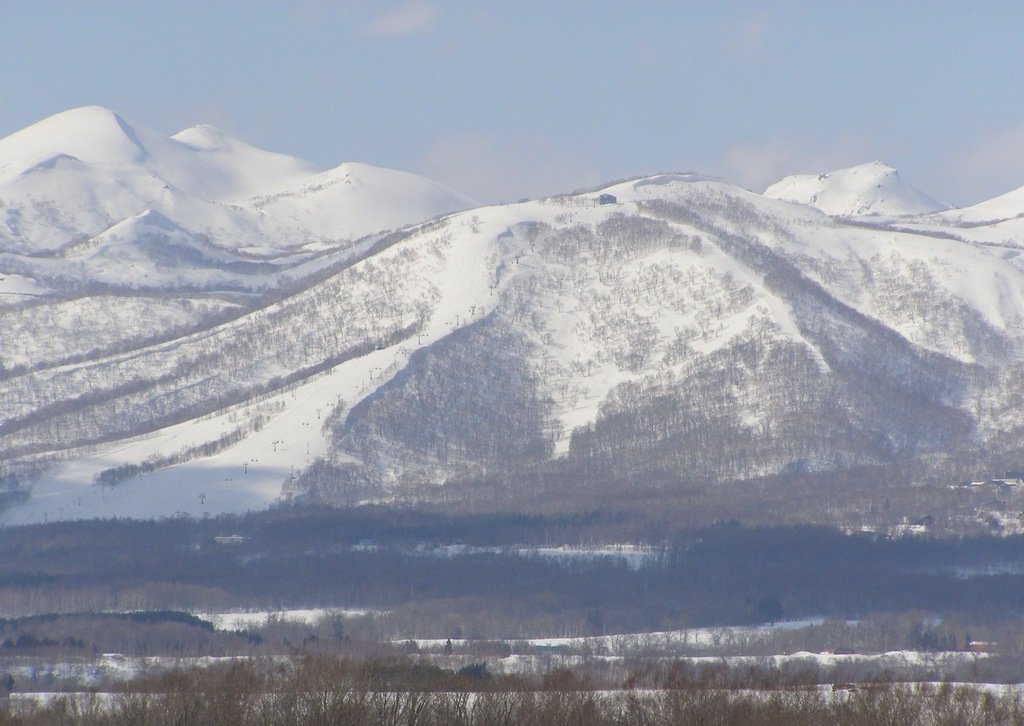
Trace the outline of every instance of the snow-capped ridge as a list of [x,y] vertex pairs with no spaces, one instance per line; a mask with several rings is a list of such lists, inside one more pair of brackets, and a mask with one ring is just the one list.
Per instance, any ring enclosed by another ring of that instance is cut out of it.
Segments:
[[185,229],[158,210],[152,209],[146,209],[141,213],[123,221],[112,227],[110,231],[115,230],[121,227],[132,225],[143,225],[167,231],[178,231],[185,232]]
[[926,214],[949,208],[903,181],[895,168],[881,161],[869,163],[820,174],[801,174],[788,176],[764,190],[763,196],[815,207],[830,216],[902,216]]
[[618,201],[633,201],[654,196],[665,196],[667,187],[677,186],[686,187],[691,185],[705,183],[729,185],[722,178],[693,172],[664,172],[622,179],[592,188],[578,191],[566,196],[597,200],[602,195],[611,195]]
[[647,187],[655,188],[676,184],[711,183],[728,184],[722,178],[696,172],[662,172],[619,179],[596,186],[575,191],[569,194],[556,195],[552,198],[576,197],[585,198],[598,196],[605,193],[615,196],[622,193],[626,197],[632,197],[637,191]]
[[400,192],[406,192],[414,189],[443,197],[450,197],[452,201],[458,201],[461,209],[478,206],[478,201],[443,184],[406,171],[376,166],[363,162],[347,161],[307,179],[296,189],[283,190],[280,195],[294,195],[309,191],[316,191],[332,185],[343,184],[355,188],[381,188],[390,186]]
[[158,212],[171,222],[223,249],[258,249],[260,256],[282,254],[308,245],[344,241],[478,205],[477,201],[436,182],[409,173],[350,162],[325,172],[299,158],[256,148],[212,125],[196,125],[169,136],[137,124],[102,106],[87,106],[58,113],[0,139],[0,191],[6,224],[0,226],[0,252],[26,253],[51,252],[80,244],[148,210]]
[[144,140],[133,124],[109,109],[99,106],[86,106],[55,114],[20,130],[0,140],[0,182],[18,175],[51,159],[63,157],[72,157],[84,163],[131,164],[141,162],[149,153]]
[[[239,202],[251,197],[276,191],[282,187],[319,173],[315,166],[298,158],[257,148],[211,125],[196,125],[171,136],[169,140],[186,156],[190,167],[199,167],[199,172],[218,176],[221,180],[221,187],[204,192],[216,201]],[[203,188],[194,176],[179,185],[187,189]]]
[[[163,239],[173,236],[177,238],[192,238],[192,234],[165,215],[155,209],[147,209],[142,212],[115,223],[105,230],[89,238],[77,241],[60,249],[56,256],[67,259],[75,258],[91,253],[94,257],[97,249],[114,244],[120,246],[129,241],[140,248],[152,244],[152,238],[155,234]],[[111,274],[115,274],[117,270],[110,270]]]
[[693,172],[681,172],[679,173],[664,173],[643,177],[635,181],[634,185],[638,187],[647,186],[659,186],[676,182],[725,182],[722,178],[715,176]]
[[995,224],[1024,217],[1024,186],[970,206],[946,211],[939,215],[943,218],[958,224],[975,225]]
[[226,150],[245,144],[236,138],[228,134],[216,126],[208,124],[198,124],[182,130],[171,136],[171,138],[196,150]]
[[273,194],[250,199],[254,207],[279,219],[295,219],[305,214],[309,230],[323,238],[344,237],[354,239],[373,232],[419,222],[446,213],[478,207],[478,201],[438,182],[407,172],[356,162],[345,162],[333,168],[302,180]]

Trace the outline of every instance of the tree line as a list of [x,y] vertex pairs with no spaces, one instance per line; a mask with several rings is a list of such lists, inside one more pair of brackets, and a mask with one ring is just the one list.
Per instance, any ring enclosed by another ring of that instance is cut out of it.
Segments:
[[453,671],[411,661],[364,661],[330,658],[301,658],[293,664],[268,668],[244,661],[220,667],[185,670],[153,678],[140,678],[107,695],[87,694],[60,696],[41,705],[29,699],[8,699],[0,715],[0,723],[21,724],[200,724],[242,726],[253,724],[367,724],[415,726],[484,726],[510,724],[529,726],[633,726],[637,724],[712,724],[753,726],[847,724],[851,726],[949,724],[961,726],[1020,723],[1024,718],[1024,705],[1013,691],[1002,694],[965,686],[878,683],[860,686],[836,684],[833,691],[810,687],[798,675],[764,683],[756,672],[745,679],[722,680],[714,667],[694,673],[670,666],[637,672],[616,688],[600,690],[582,673],[560,668],[537,677],[492,676],[482,664]]

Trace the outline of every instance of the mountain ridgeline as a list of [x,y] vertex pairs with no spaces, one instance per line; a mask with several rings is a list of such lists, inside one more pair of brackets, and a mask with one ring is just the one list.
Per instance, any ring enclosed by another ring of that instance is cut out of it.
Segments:
[[[635,214],[612,211],[592,226],[527,223],[510,227],[505,236],[518,241],[520,271],[502,290],[499,300],[478,319],[411,357],[407,367],[358,404],[335,429],[335,456],[347,463],[309,481],[333,497],[385,497],[395,488],[428,497],[421,484],[441,485],[450,478],[502,478],[505,489],[526,486],[538,475],[578,493],[582,483],[623,488],[652,485],[668,489],[798,471],[825,471],[867,464],[884,465],[968,449],[977,424],[965,410],[985,376],[975,357],[1003,351],[968,324],[962,336],[976,338],[968,361],[917,344],[839,299],[759,237],[775,233],[773,220],[745,201],[708,198],[698,192],[693,204],[654,199],[637,202]],[[728,216],[743,232],[718,225]]]
[[[288,500],[342,505],[376,501],[525,507],[540,502],[681,501],[718,496],[783,497],[789,483],[826,488],[860,471],[890,492],[942,486],[1024,464],[1018,412],[1024,393],[1024,228],[1011,208],[983,223],[930,201],[881,164],[778,184],[762,196],[696,174],[659,175],[578,194],[442,214],[468,204],[467,197],[403,177],[399,197],[386,199],[393,185],[370,168],[345,167],[321,173],[202,128],[164,139],[93,110],[86,115],[114,157],[65,161],[43,129],[25,130],[39,160],[20,171],[0,154],[0,204],[8,224],[0,240],[0,479],[7,488],[7,523],[93,516],[157,516],[243,510]],[[31,210],[37,174],[57,174],[68,189],[104,190],[88,180],[102,171],[138,181],[141,167],[164,178],[181,201],[160,206],[144,184],[134,198],[85,204],[77,193]],[[342,188],[373,195],[373,210],[399,208],[412,193],[437,217],[408,226],[401,217],[358,219],[360,201],[345,208],[345,224],[333,232]],[[224,183],[189,190],[190,165],[202,149],[216,149]],[[32,214],[68,221],[65,238]],[[289,180],[275,191],[267,180],[284,169]],[[243,174],[256,159],[267,175]],[[0,151],[27,147],[0,139]],[[834,217],[814,207],[824,199]]]

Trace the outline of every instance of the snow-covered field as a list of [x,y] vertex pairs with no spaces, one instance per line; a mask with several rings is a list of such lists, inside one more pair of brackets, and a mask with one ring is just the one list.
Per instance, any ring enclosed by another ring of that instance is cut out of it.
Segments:
[[311,609],[292,609],[269,611],[195,612],[195,616],[212,624],[216,630],[232,631],[262,628],[272,622],[282,622],[314,625],[326,618],[339,617],[358,617],[373,614],[383,614],[387,611],[358,608],[313,608]]
[[[551,650],[584,651],[588,653],[610,655],[649,651],[653,649],[691,649],[750,646],[767,640],[780,631],[796,630],[823,623],[823,618],[800,619],[755,626],[727,626],[681,629],[668,631],[643,632],[592,636],[528,638],[517,641],[527,646]],[[436,649],[444,646],[448,639],[413,639],[414,643],[421,649]],[[469,646],[472,641],[451,639],[452,645]],[[393,642],[410,642],[400,639]]]
[[0,305],[15,305],[23,302],[27,298],[43,297],[53,292],[33,279],[22,275],[10,273],[0,273]]
[[[517,545],[494,547],[485,547],[460,544],[444,545],[423,543],[408,551],[411,555],[440,557],[452,557],[475,554],[488,554],[517,555],[523,557],[539,557],[567,563],[577,560],[609,559],[622,561],[631,569],[637,570],[642,567],[655,564],[662,550],[654,546],[619,543],[612,543],[597,545],[565,545],[553,546]],[[357,545],[357,548],[370,548],[374,545]]]
[[[153,675],[175,669],[197,667],[203,668],[231,662],[249,660],[249,656],[211,656],[178,658],[165,656],[131,657],[116,653],[109,653],[91,658],[72,658],[57,660],[33,657],[11,657],[0,660],[5,673],[10,674],[20,686],[19,690],[31,690],[31,684],[44,684],[58,682],[83,688],[89,688],[104,684],[129,681],[144,674]],[[287,656],[275,657],[267,656],[267,660],[287,661]]]
[[[879,671],[902,672],[922,668],[939,673],[976,663],[985,659],[988,655],[957,651],[930,653],[903,650],[870,654],[843,654],[800,652],[788,654],[745,656],[656,656],[652,658],[628,651],[621,654],[594,655],[550,654],[515,654],[488,660],[488,667],[499,673],[543,673],[555,668],[576,668],[584,666],[589,662],[620,663],[640,657],[654,661],[685,662],[697,665],[718,665],[741,669],[755,667],[788,668],[803,666],[814,668],[830,668],[841,665],[868,666]],[[444,664],[445,660],[432,656],[430,661]]]

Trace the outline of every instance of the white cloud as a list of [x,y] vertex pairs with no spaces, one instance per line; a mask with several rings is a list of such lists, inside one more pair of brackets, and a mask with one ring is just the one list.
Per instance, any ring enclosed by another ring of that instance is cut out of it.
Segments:
[[407,0],[405,2],[379,17],[368,25],[367,29],[370,34],[384,37],[403,37],[426,32],[432,28],[436,19],[437,11],[434,5],[424,0]]
[[950,197],[960,204],[972,204],[1012,190],[1024,185],[1024,124],[983,137],[971,146],[956,153],[945,162],[942,175],[949,188]]
[[593,164],[572,153],[556,149],[544,140],[520,137],[502,138],[484,134],[469,134],[464,136],[445,138],[437,141],[415,167],[417,172],[447,184],[484,202],[511,201],[526,197],[535,198],[574,191],[579,188],[595,184],[603,180]]
[[735,39],[736,50],[745,54],[751,54],[758,50],[762,45],[766,35],[769,31],[774,13],[770,8],[745,20],[738,29]]
[[712,166],[711,171],[728,181],[758,192],[787,175],[801,173],[821,173],[866,162],[887,159],[878,157],[877,150],[872,154],[867,143],[856,137],[844,137],[827,146],[816,146],[794,138],[775,136],[760,140],[742,142],[733,146]]
[[230,131],[234,125],[231,121],[231,115],[227,106],[222,100],[209,97],[201,99],[196,104],[177,111],[177,115],[181,117],[183,122],[176,124],[174,131],[199,124],[209,124],[220,128],[226,131]]

